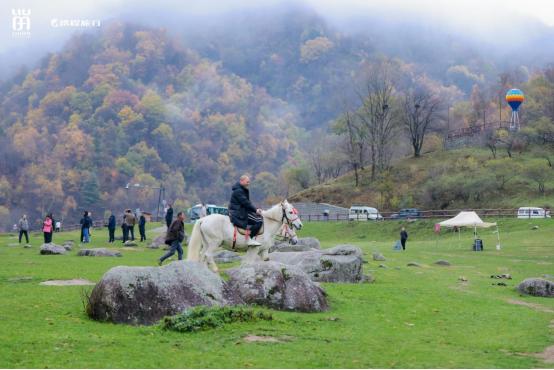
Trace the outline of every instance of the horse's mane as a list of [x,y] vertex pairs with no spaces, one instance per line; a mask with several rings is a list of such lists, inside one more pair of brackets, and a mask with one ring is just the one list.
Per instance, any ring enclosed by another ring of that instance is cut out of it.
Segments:
[[281,217],[281,203],[277,203],[279,204],[276,204],[269,209],[265,211],[263,211],[262,215],[271,217],[272,218],[276,219],[280,217]]

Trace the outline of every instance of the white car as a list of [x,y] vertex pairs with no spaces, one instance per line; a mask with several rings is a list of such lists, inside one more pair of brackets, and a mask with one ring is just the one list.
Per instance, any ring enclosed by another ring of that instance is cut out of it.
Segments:
[[349,211],[349,220],[367,221],[370,220],[382,220],[383,217],[376,208],[364,206],[352,206]]
[[537,207],[520,207],[518,210],[517,214],[517,218],[519,219],[540,218],[551,218],[550,211]]

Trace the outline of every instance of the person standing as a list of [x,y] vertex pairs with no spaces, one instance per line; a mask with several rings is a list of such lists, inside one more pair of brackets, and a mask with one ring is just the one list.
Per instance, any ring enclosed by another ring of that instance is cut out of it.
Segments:
[[19,243],[21,244],[22,235],[25,235],[27,245],[29,242],[29,238],[28,234],[29,228],[29,224],[27,218],[28,217],[24,214],[20,219],[18,223],[19,235]]
[[61,230],[61,221],[56,221],[55,224],[55,232],[60,232]]
[[170,245],[170,250],[164,255],[159,259],[158,264],[161,266],[164,260],[172,256],[177,252],[179,261],[183,259],[183,250],[181,244],[185,237],[184,222],[184,213],[180,211],[177,215],[177,219],[173,221],[168,230],[166,236],[165,244]]
[[127,226],[126,220],[127,216],[127,211],[125,211],[123,217],[121,228],[122,228],[122,242],[124,243],[128,240],[128,236],[129,230]]
[[168,204],[168,208],[165,217],[166,225],[169,231],[169,229],[171,224],[172,224],[173,218],[173,212],[174,212],[172,207],[171,204]]
[[83,232],[83,243],[90,243],[90,229],[92,226],[92,220],[90,216],[88,211],[84,211],[83,222],[83,226],[82,224]]
[[115,236],[116,220],[115,216],[112,212],[109,218],[108,223],[109,239],[109,243],[113,243],[115,240]]
[[42,229],[44,236],[44,243],[47,244],[52,242],[53,224],[53,222],[51,214],[48,214],[43,222],[43,226]]
[[207,208],[205,204],[203,203],[201,204],[200,213],[200,218],[206,217],[207,215]]
[[83,226],[84,222],[84,218],[83,216],[80,220],[80,243],[83,243],[84,239]]
[[137,222],[136,216],[129,208],[130,220],[130,226],[129,224],[130,230],[130,237],[133,242],[135,240],[134,233],[134,228]]
[[139,223],[139,231],[141,239],[140,241],[146,241],[146,237],[145,230],[146,219],[143,213],[140,214]]
[[404,226],[403,228],[402,226],[400,234],[400,239],[403,251],[404,250],[406,249],[406,242],[408,238],[408,234]]

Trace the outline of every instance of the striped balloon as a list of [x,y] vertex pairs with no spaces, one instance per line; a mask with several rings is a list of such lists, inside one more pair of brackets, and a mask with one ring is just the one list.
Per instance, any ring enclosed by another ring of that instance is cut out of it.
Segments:
[[513,111],[517,111],[522,102],[526,99],[522,91],[518,89],[512,89],[507,92],[507,93],[505,98],[506,102],[510,105]]

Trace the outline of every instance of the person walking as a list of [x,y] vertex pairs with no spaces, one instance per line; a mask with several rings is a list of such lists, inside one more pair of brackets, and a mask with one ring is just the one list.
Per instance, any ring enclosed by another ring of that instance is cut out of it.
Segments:
[[21,244],[22,235],[25,235],[26,242],[28,245],[29,241],[29,237],[28,234],[29,228],[29,224],[27,218],[28,217],[24,214],[20,219],[18,222],[19,236],[19,244]]
[[83,243],[84,239],[83,226],[84,222],[84,218],[83,216],[80,220],[80,243]]
[[53,222],[51,214],[48,214],[45,218],[43,222],[43,226],[42,229],[44,236],[44,243],[47,244],[52,242],[53,224]]
[[90,243],[90,229],[92,226],[92,220],[90,216],[88,211],[84,211],[83,222],[83,226],[82,224],[83,232],[83,243]]
[[406,249],[406,242],[408,238],[408,234],[404,226],[403,228],[402,226],[400,234],[400,239],[403,251],[404,250]]
[[166,225],[169,231],[169,229],[171,224],[172,224],[173,218],[173,212],[174,212],[172,207],[171,204],[168,204],[168,208],[165,217]]
[[113,243],[115,240],[115,236],[116,220],[115,216],[112,211],[111,214],[108,220],[109,241],[109,243]]
[[176,219],[173,221],[168,230],[166,236],[165,244],[170,245],[170,250],[158,260],[158,265],[162,265],[163,261],[172,256],[177,252],[179,261],[183,259],[183,250],[181,244],[185,238],[184,221],[184,212],[179,212]]
[[139,219],[139,231],[141,240],[139,241],[146,241],[145,227],[146,223],[146,219],[143,213],[141,213]]

